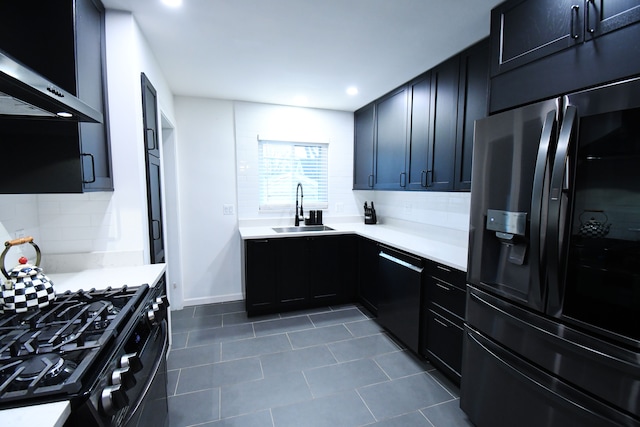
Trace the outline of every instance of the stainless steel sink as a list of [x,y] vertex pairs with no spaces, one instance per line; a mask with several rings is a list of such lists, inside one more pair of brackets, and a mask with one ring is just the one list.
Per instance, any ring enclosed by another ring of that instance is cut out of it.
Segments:
[[333,228],[323,225],[312,225],[308,226],[300,226],[278,227],[274,227],[273,230],[279,233],[294,232],[308,232],[329,231],[334,230]]

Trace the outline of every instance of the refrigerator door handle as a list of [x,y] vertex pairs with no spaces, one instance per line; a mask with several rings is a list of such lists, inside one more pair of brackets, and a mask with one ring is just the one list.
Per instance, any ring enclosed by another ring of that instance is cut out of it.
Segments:
[[543,229],[543,220],[546,219],[546,211],[543,210],[547,207],[543,202],[549,181],[551,165],[551,147],[552,141],[555,142],[557,130],[556,111],[554,110],[547,113],[541,134],[534,174],[534,178],[532,191],[530,233],[530,263],[531,267],[532,283],[540,283],[538,295],[529,296],[536,299],[536,305],[541,307],[544,302],[544,283],[546,263],[545,262],[545,250],[544,246],[545,238],[545,233]]
[[548,275],[548,285],[547,314],[558,318],[562,313],[562,308],[564,289],[564,279],[561,268],[561,259],[564,255],[561,245],[566,244],[566,227],[565,221],[569,200],[568,164],[570,147],[577,127],[577,111],[576,107],[569,105],[566,109],[559,134],[557,147],[553,165],[549,195],[548,220],[546,230],[546,244]]

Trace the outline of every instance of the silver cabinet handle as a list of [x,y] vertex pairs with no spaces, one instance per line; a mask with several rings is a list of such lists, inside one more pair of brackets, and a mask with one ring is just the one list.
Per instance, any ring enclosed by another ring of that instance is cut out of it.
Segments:
[[436,281],[436,286],[438,286],[438,287],[443,289],[447,291],[451,291],[451,288],[448,287],[440,283],[441,282]]
[[441,325],[446,328],[450,327],[446,324],[440,320],[436,317],[433,317],[433,320]]
[[578,16],[579,12],[579,5],[572,5],[571,8],[571,37],[575,39],[579,38],[579,34],[578,31],[574,31],[575,27],[576,27],[575,22],[577,21],[576,17]]
[[402,260],[399,259],[388,254],[384,252],[379,252],[379,256],[388,260],[395,263],[419,273],[422,273],[423,269],[422,267],[419,267]]

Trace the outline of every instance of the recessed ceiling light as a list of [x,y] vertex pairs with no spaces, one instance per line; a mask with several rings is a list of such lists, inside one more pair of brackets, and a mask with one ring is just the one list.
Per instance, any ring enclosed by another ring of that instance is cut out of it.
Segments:
[[358,93],[358,91],[357,87],[353,86],[351,86],[347,88],[346,93],[349,95],[357,95]]
[[74,116],[70,113],[66,112],[57,112],[56,115],[63,118],[70,118]]
[[182,5],[182,0],[162,0],[162,4],[163,3],[168,6],[173,7],[178,7]]

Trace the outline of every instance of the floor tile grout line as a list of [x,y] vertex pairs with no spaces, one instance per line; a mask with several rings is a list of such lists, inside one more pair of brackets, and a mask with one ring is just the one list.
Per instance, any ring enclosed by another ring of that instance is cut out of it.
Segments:
[[358,389],[354,389],[354,390],[358,396],[369,412],[374,420],[374,422],[378,422],[379,421],[372,411],[371,409],[360,393],[360,392]]

